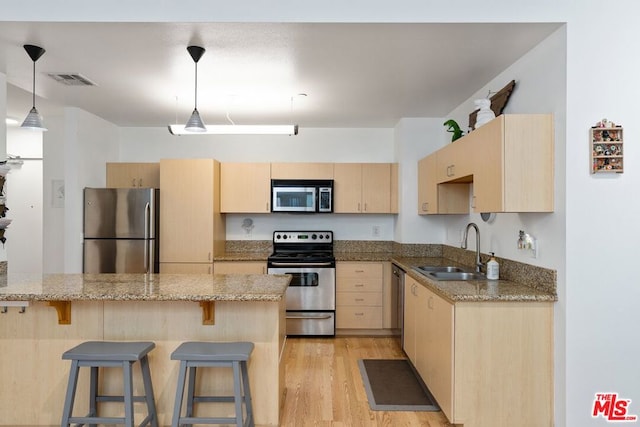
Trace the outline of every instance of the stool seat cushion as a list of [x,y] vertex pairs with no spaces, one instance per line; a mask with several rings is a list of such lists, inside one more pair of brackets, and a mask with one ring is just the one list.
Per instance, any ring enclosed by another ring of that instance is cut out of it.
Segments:
[[155,343],[151,342],[120,342],[98,341],[87,341],[63,353],[62,359],[69,360],[102,361],[136,361],[141,359],[155,347]]
[[184,342],[170,355],[172,360],[209,361],[247,361],[255,345],[250,342]]

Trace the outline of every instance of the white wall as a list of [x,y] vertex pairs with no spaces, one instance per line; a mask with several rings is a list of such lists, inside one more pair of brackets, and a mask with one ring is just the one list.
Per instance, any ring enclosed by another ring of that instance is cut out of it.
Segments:
[[[44,156],[45,160],[44,173],[44,271],[48,273],[58,272],[75,273],[82,271],[82,223],[83,201],[82,188],[87,187],[104,187],[106,182],[105,171],[105,162],[118,160],[118,127],[78,108],[64,108],[62,117],[47,117],[47,124],[49,131],[44,134]],[[64,208],[54,204],[53,185],[54,181],[62,181],[64,185]]]

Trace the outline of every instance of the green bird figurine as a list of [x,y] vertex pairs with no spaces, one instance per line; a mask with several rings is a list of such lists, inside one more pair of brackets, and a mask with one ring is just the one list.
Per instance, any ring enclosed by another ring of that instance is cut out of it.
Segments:
[[452,134],[452,142],[453,142],[463,136],[463,132],[460,128],[456,121],[452,120],[454,119],[450,119],[445,122],[444,123],[445,126],[448,126],[447,132],[451,132]]

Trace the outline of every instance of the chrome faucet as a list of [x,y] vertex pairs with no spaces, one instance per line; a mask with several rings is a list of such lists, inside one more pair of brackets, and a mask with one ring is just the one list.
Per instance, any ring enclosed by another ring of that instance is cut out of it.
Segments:
[[468,223],[463,236],[463,240],[460,248],[467,249],[467,242],[469,229],[472,227],[475,229],[476,237],[476,257],[475,264],[476,264],[475,268],[477,273],[482,273],[482,266],[485,265],[481,262],[480,255],[480,234],[478,226],[474,223]]

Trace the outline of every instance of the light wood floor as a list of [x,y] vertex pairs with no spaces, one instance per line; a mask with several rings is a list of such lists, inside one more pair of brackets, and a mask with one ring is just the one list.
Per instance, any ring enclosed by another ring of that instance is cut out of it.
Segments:
[[411,426],[445,427],[450,425],[441,412],[374,411],[370,410],[358,366],[358,359],[367,358],[405,358],[395,338],[385,337],[338,337],[334,339],[318,338],[288,338],[285,349],[286,377],[286,394],[282,426],[288,427],[313,426],[340,427],[363,426],[386,426],[390,427]]

